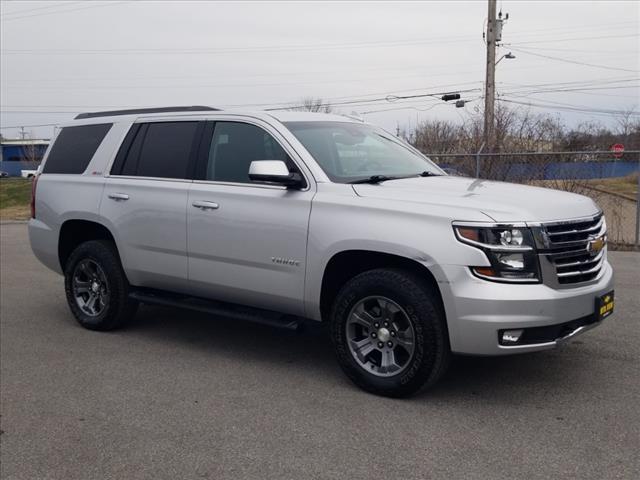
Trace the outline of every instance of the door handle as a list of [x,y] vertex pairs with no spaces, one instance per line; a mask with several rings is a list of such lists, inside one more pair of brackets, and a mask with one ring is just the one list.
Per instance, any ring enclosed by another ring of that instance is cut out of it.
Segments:
[[214,202],[208,201],[196,201],[191,204],[195,207],[206,211],[207,210],[214,210],[219,208],[219,204]]
[[128,194],[118,193],[110,193],[109,195],[108,193],[108,198],[118,201],[124,201],[129,199],[129,195]]

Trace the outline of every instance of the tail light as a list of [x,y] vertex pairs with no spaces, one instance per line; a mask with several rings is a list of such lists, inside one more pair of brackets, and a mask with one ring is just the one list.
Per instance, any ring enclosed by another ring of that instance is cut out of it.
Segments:
[[36,217],[35,205],[36,199],[36,189],[39,176],[40,175],[36,175],[33,177],[32,184],[30,206],[31,219],[35,219]]

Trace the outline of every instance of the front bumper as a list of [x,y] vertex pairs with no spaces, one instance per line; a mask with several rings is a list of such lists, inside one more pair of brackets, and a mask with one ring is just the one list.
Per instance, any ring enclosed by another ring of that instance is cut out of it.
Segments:
[[[447,280],[439,283],[446,311],[451,348],[454,353],[481,355],[499,355],[537,351],[553,348],[600,324],[595,321],[595,298],[613,290],[614,278],[610,264],[606,262],[595,282],[573,288],[555,289],[543,284],[530,285],[495,283],[479,279],[473,276],[467,267],[450,265],[443,268],[443,273]],[[499,330],[523,329],[564,324],[570,321],[574,322],[559,330],[558,338],[545,338],[542,342],[523,345],[499,345]]]

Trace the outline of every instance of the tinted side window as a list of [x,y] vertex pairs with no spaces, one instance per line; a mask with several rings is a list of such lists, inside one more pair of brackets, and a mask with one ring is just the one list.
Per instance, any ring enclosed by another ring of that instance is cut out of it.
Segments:
[[287,162],[290,169],[296,169],[286,153],[274,138],[268,133],[259,127],[249,124],[233,122],[217,122],[210,145],[205,179],[226,182],[247,183],[251,182],[248,176],[249,166],[252,161],[263,160],[281,160]]
[[[137,171],[140,154],[146,131],[147,131],[148,124],[141,125],[137,125],[136,134],[130,142],[128,152],[122,166],[121,175],[135,176]],[[129,140],[128,137],[125,141]],[[124,149],[124,143],[122,147]]]
[[[191,151],[195,136],[198,122],[169,122],[165,123],[149,123],[140,150],[135,176],[175,178],[187,178],[187,173]],[[133,147],[129,153],[133,153],[137,150]]]
[[112,124],[97,124],[91,125],[68,127],[63,128],[56,139],[43,169],[43,173],[51,173],[80,174],[84,172],[102,141],[112,126]]

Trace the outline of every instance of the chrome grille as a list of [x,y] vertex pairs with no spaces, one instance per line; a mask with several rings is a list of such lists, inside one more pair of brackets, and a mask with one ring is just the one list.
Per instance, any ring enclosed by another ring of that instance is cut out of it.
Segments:
[[591,218],[547,224],[543,225],[543,231],[545,247],[541,254],[550,263],[555,282],[560,286],[577,284],[591,281],[597,277],[601,270],[605,260],[605,251],[604,247],[598,250],[592,249],[593,241],[600,239],[606,240],[606,225],[603,215],[600,214]]

